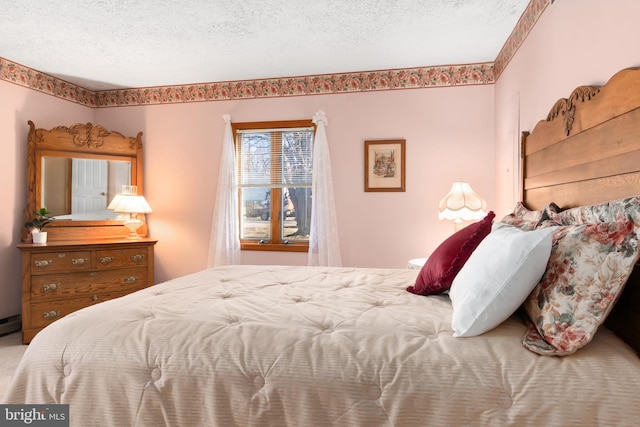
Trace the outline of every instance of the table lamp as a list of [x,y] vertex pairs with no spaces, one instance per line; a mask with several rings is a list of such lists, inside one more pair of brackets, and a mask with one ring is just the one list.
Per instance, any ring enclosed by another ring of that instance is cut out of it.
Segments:
[[133,239],[140,238],[136,231],[144,222],[137,217],[138,214],[143,214],[152,212],[152,210],[144,197],[140,195],[137,195],[137,186],[123,186],[123,192],[116,195],[107,208],[116,212],[126,214],[124,221],[124,226],[130,231],[129,238]]

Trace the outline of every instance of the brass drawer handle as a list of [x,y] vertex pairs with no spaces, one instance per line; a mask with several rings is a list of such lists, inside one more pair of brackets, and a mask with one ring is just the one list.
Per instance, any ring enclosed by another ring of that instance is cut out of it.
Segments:
[[145,259],[145,255],[143,254],[135,254],[137,255],[133,255],[130,257],[131,261],[136,262],[140,262],[144,260]]
[[34,265],[35,263],[35,266],[40,268],[45,267],[47,267],[53,265],[53,261],[51,260],[35,260]]
[[115,258],[112,256],[104,256],[106,257],[102,257],[98,260],[104,265],[105,265],[113,262]]
[[43,318],[46,319],[52,319],[61,315],[59,310],[53,310],[51,311],[47,311],[43,313]]
[[88,261],[88,258],[73,258],[72,261],[72,265],[75,266],[81,266],[85,265]]
[[135,283],[138,281],[138,277],[132,276],[128,276],[124,278],[124,281],[126,284],[130,284]]
[[46,292],[54,292],[60,288],[60,283],[50,283],[48,284],[44,284],[43,287],[43,291]]

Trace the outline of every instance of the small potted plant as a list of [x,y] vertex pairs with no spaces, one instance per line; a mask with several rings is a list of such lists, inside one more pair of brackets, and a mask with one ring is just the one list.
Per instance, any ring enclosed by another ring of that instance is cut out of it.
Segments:
[[42,231],[44,227],[55,220],[47,210],[45,206],[39,210],[34,212],[35,218],[31,221],[26,223],[25,226],[31,229],[31,232],[33,243],[46,243],[47,239],[47,232]]

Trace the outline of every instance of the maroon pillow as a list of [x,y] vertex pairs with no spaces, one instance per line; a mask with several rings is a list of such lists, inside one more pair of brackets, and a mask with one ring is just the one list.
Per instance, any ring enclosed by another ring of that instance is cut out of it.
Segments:
[[409,292],[420,295],[428,295],[440,293],[449,289],[454,278],[469,258],[472,253],[484,238],[490,233],[493,219],[496,215],[491,210],[483,220],[472,224],[460,230],[441,243],[431,255],[423,266],[414,285],[407,288]]

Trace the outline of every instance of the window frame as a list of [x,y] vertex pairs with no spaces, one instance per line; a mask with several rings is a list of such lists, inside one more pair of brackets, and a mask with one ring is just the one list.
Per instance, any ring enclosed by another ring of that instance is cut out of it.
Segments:
[[[267,243],[261,243],[258,241],[239,238],[241,250],[266,251],[295,252],[308,252],[309,246],[309,241],[291,241],[285,244],[280,229],[280,218],[282,211],[282,203],[274,203],[274,200],[282,200],[282,188],[271,187],[271,201],[270,205],[271,213],[270,217],[271,235],[271,242]],[[237,162],[236,166],[239,171],[240,159],[240,148],[238,142],[238,131],[279,129],[308,127],[313,129],[314,143],[315,143],[316,126],[311,119],[306,119],[302,120],[269,121],[253,122],[247,122],[231,123]],[[239,224],[242,225],[242,211],[243,201],[241,195],[241,188],[238,186],[238,216]]]

